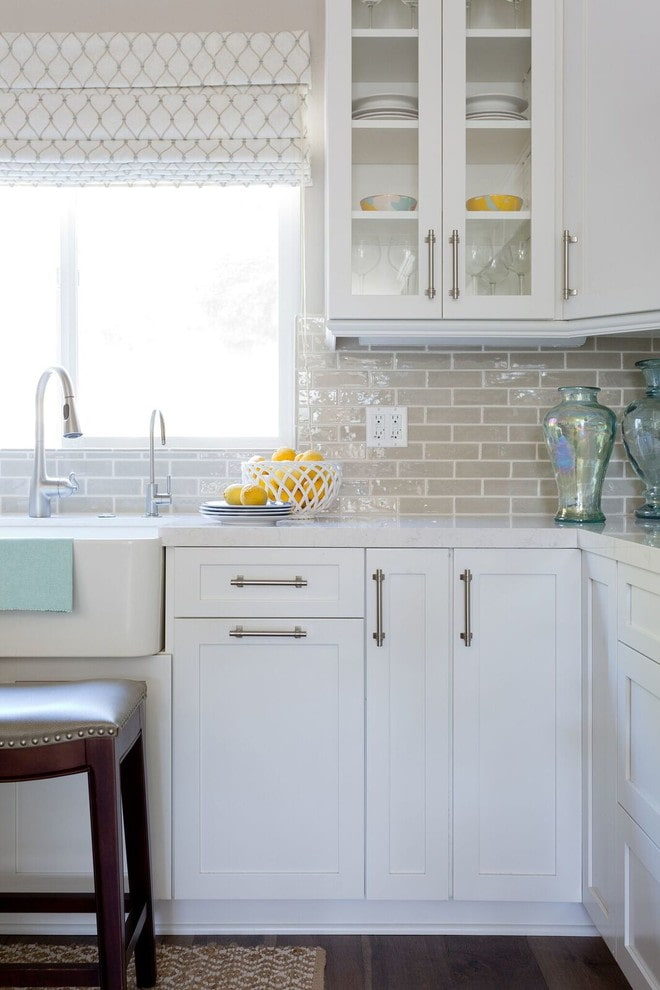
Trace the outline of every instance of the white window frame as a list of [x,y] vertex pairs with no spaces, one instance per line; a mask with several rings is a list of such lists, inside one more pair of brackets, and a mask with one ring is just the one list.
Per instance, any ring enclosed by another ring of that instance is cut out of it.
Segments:
[[[167,436],[167,449],[268,449],[284,445],[293,446],[295,431],[295,349],[297,320],[301,313],[302,261],[301,242],[301,190],[291,186],[291,196],[282,199],[279,212],[279,380],[280,390],[277,435],[250,437],[218,436]],[[77,302],[78,274],[77,270],[74,216],[74,195],[73,190],[67,209],[63,209],[60,234],[60,257],[58,335],[59,362],[68,370],[76,389],[78,379],[77,343],[78,337]],[[79,450],[106,449],[140,449],[144,447],[148,424],[135,424],[142,434],[135,437],[99,437],[83,435],[75,440],[62,439],[62,447]],[[167,408],[163,403],[163,413],[167,425]],[[84,412],[79,413],[84,430]]]

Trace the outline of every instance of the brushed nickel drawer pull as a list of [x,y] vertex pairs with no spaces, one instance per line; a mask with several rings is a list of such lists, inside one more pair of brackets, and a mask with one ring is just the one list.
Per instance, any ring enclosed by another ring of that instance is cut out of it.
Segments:
[[254,586],[266,587],[270,586],[303,588],[308,586],[308,581],[300,576],[296,576],[292,579],[272,579],[246,578],[242,575],[238,575],[230,581],[230,585],[239,588]]
[[449,291],[449,296],[455,300],[459,298],[460,290],[458,280],[458,270],[459,264],[458,260],[459,242],[460,241],[458,229],[453,229],[449,239],[452,250],[452,285]]
[[383,629],[383,589],[384,573],[380,568],[371,576],[376,583],[376,630],[372,635],[378,647],[382,647],[385,636]]
[[237,625],[234,629],[230,629],[229,636],[235,638],[258,637],[286,637],[299,639],[307,636],[306,630],[299,626],[295,626],[293,630],[247,630],[241,625]]
[[466,569],[460,576],[460,580],[465,583],[464,604],[464,631],[460,633],[460,638],[463,640],[466,647],[470,647],[472,642],[473,636],[471,629],[471,589],[472,575],[470,570]]
[[430,299],[434,299],[436,295],[435,280],[435,251],[436,237],[434,229],[430,228],[425,238],[428,248],[428,285],[425,291],[425,295]]
[[577,235],[572,235],[568,229],[563,230],[563,279],[564,283],[563,292],[563,298],[566,300],[577,295],[578,289],[570,287],[569,262],[569,248],[570,244],[578,243],[578,239]]

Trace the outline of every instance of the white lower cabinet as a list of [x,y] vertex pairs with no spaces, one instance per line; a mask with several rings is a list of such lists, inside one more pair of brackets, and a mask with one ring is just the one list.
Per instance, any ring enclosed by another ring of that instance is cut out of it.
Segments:
[[414,549],[410,550],[367,550],[366,701],[366,896],[375,899],[446,900],[449,896],[449,849],[450,645],[449,550]]
[[[91,888],[92,858],[86,773],[46,780],[0,784],[0,881],[4,890],[86,890]],[[1,682],[62,680],[124,677],[143,681],[147,683],[146,723],[146,763],[154,897],[162,901],[171,897],[171,656],[163,654],[142,658],[0,659],[0,678]]]
[[616,952],[616,939],[619,926],[619,874],[616,849],[616,819],[617,797],[615,768],[617,760],[617,566],[615,561],[590,553],[582,553],[583,649],[583,806],[584,821],[583,838],[583,902],[592,920],[612,952]]
[[363,814],[363,619],[278,619],[274,618],[178,619],[174,622],[174,894],[177,899],[280,898],[360,898],[364,896]]
[[658,990],[660,986],[660,849],[620,806],[618,810],[618,856],[621,862],[622,917],[623,923],[617,944],[616,959],[627,979],[635,990]]
[[660,574],[624,564],[618,564],[618,768],[617,777],[618,819],[616,858],[620,896],[620,922],[615,955],[620,967],[635,990],[660,990],[660,621]]
[[580,775],[581,720],[580,645],[580,553],[576,550],[514,550],[456,550],[454,562],[454,705],[453,812],[454,892],[455,899],[506,901],[581,901],[581,798]]

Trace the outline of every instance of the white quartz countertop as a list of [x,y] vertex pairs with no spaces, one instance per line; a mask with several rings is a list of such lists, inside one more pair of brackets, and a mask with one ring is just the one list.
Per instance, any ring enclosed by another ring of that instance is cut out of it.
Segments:
[[556,523],[551,516],[525,517],[450,517],[417,516],[395,517],[376,516],[354,517],[319,516],[314,518],[281,520],[274,525],[228,525],[198,515],[163,515],[157,518],[121,515],[71,515],[32,520],[25,516],[0,516],[0,538],[15,536],[77,536],[84,539],[143,538],[158,535],[164,547],[238,547],[350,547],[367,548],[390,547],[499,548],[579,548],[654,570],[660,570],[660,523],[646,523],[631,517],[610,517],[605,524],[579,526]]

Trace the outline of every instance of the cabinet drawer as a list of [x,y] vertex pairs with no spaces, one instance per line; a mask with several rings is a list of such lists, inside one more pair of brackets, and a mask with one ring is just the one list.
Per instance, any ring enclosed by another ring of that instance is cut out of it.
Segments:
[[618,749],[618,800],[628,813],[648,834],[655,843],[660,845],[660,776],[658,769],[660,746],[660,665],[621,643],[618,649]]
[[174,616],[179,617],[223,617],[234,616],[287,617],[362,617],[364,613],[364,555],[362,550],[227,548],[177,548],[174,552]]
[[656,661],[660,663],[660,575],[628,565],[620,564],[618,570],[618,639]]

